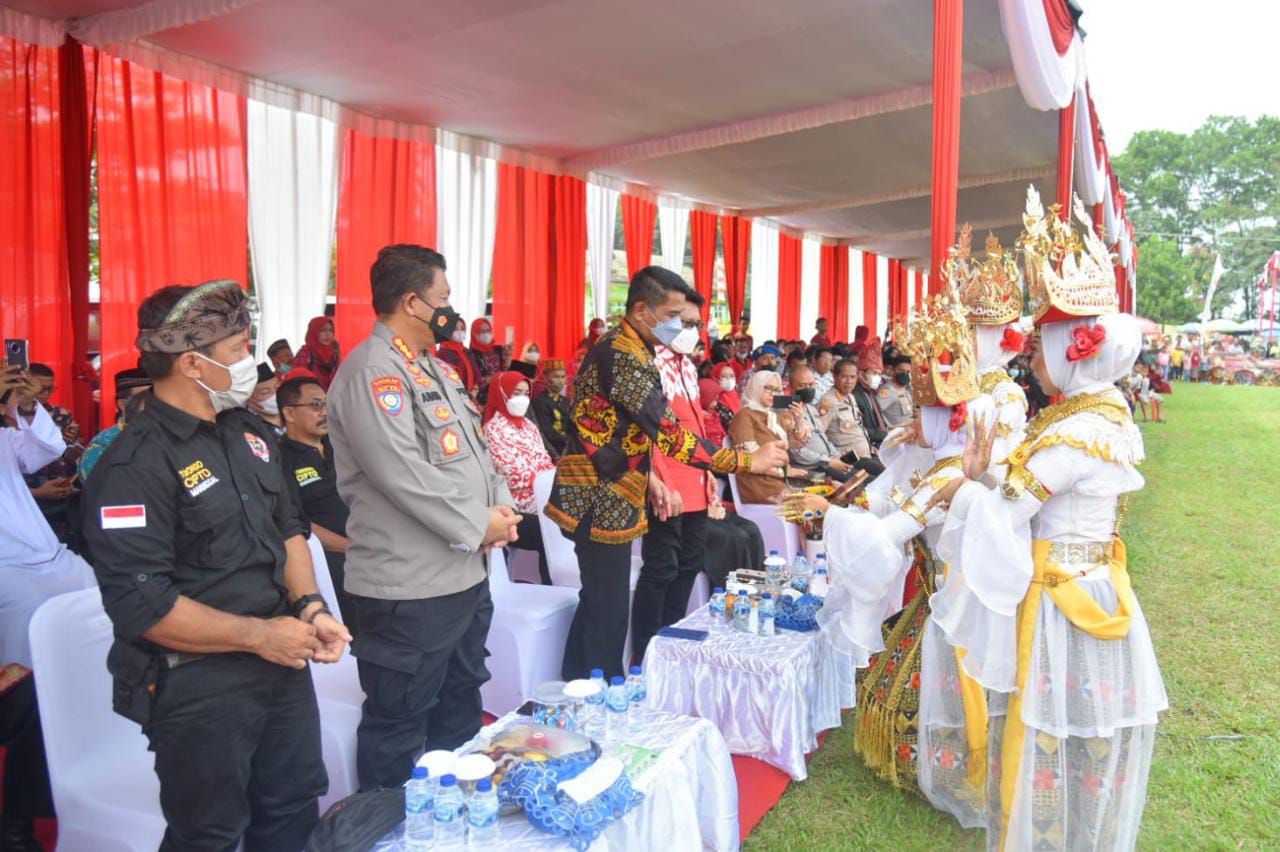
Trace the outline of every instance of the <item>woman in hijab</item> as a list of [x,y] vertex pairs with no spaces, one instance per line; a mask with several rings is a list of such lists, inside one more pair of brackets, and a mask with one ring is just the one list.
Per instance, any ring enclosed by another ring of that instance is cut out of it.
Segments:
[[[741,409],[741,399],[736,389],[736,375],[731,364],[726,361],[716,365],[711,371],[709,379],[700,381],[700,391],[703,406],[709,420],[713,418],[719,421],[721,437],[726,435],[734,417]],[[708,396],[713,389],[714,393],[709,400]]]
[[[782,394],[782,378],[777,372],[761,370],[754,375],[747,384],[742,407],[732,420],[728,432],[734,448],[758,447],[780,439],[791,448],[803,447],[809,440],[807,423],[793,410],[775,411],[772,407],[774,396]],[[787,486],[783,478],[759,474],[743,473],[738,475],[739,494],[745,503],[777,503]]]
[[579,347],[588,351],[605,332],[606,328],[606,324],[604,320],[600,318],[594,318],[589,325],[587,337],[580,342]]
[[539,513],[534,491],[534,479],[543,471],[554,470],[555,466],[545,447],[541,433],[533,419],[526,416],[531,401],[529,380],[518,372],[508,371],[496,375],[492,381],[484,418],[484,431],[495,471],[506,479],[517,509],[523,516],[517,527],[518,539],[511,547],[536,552],[539,559],[539,573],[544,585],[551,585],[551,580],[539,526]]
[[477,398],[482,401],[486,401],[489,384],[493,377],[502,370],[503,350],[493,343],[492,325],[486,318],[481,317],[474,320],[471,327],[470,351],[477,368]]
[[[523,347],[518,358],[512,361],[510,369],[523,375],[532,381],[536,380],[540,372],[540,359],[541,353],[540,346],[535,342],[528,342]],[[538,392],[535,388],[534,395]]]
[[477,390],[478,376],[478,368],[474,359],[465,345],[465,323],[462,318],[458,318],[450,339],[438,344],[435,354],[438,358],[454,367],[467,390],[474,396]]
[[310,320],[305,338],[305,344],[295,353],[291,367],[308,370],[327,392],[340,363],[340,345],[335,339],[334,323],[332,317],[320,316]]

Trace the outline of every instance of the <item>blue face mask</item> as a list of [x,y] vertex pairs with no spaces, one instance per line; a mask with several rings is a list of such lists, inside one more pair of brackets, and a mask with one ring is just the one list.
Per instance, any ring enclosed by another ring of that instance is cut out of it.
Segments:
[[[658,322],[650,329],[662,345],[670,347],[671,344],[684,328],[681,316],[677,316],[663,322]],[[657,317],[646,304],[646,309],[657,322]]]

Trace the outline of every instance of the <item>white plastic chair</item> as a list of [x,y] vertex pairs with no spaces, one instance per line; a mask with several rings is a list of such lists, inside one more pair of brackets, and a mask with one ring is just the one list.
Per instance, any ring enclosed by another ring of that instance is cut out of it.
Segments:
[[728,477],[734,505],[740,517],[752,521],[760,529],[766,553],[776,549],[781,557],[790,561],[800,549],[801,543],[799,528],[795,525],[788,522],[778,515],[778,506],[774,504],[755,504],[745,503],[741,500],[737,476],[731,473]]
[[105,663],[112,640],[112,625],[103,608],[99,591],[96,587],[50,598],[34,613],[29,628],[38,700],[52,790],[58,817],[58,852],[117,852],[153,850],[159,846],[166,826],[159,804],[159,784],[146,739],[139,726],[112,711],[112,680]]
[[[328,792],[319,800],[322,813],[331,804],[349,796],[358,789],[356,754],[356,734],[361,717],[364,695],[360,686],[356,661],[348,648],[336,664],[311,663],[310,667],[320,716],[322,753],[329,778]],[[313,534],[308,537],[317,588],[338,620],[345,623],[319,537]]]
[[691,591],[686,611],[686,615],[694,612],[709,601],[711,592],[710,580],[708,575],[700,570]]
[[481,687],[483,706],[491,713],[501,716],[515,709],[532,694],[535,685],[546,680],[559,680],[567,635],[578,603],[578,594],[571,588],[513,583],[510,578],[502,551],[496,548],[489,555],[489,584],[494,610],[486,645],[490,655],[486,662],[491,674],[490,680]]

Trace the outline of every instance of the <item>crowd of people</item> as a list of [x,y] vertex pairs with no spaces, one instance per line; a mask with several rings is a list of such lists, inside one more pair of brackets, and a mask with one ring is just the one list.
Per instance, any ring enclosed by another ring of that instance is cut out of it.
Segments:
[[[316,800],[326,787],[315,695],[305,668],[335,662],[350,644],[365,697],[358,733],[357,770],[362,791],[401,784],[424,749],[455,749],[480,729],[490,602],[486,554],[495,547],[532,551],[543,583],[551,584],[540,513],[574,543],[582,587],[561,663],[564,678],[622,675],[660,629],[681,618],[700,572],[721,583],[731,566],[760,566],[765,552],[760,531],[728,506],[726,477],[736,476],[742,502],[786,505],[797,481],[840,483],[865,473],[872,512],[859,517],[812,497],[812,509],[827,516],[828,552],[848,589],[877,577],[882,586],[829,608],[855,659],[875,673],[883,616],[942,584],[929,567],[947,550],[944,521],[1011,511],[1010,529],[1040,513],[1039,538],[1109,542],[1116,493],[1142,484],[1130,466],[1076,469],[1073,444],[1019,458],[1028,415],[1054,416],[1083,393],[1097,399],[1131,451],[1134,437],[1114,415],[1120,382],[1139,356],[1123,325],[1082,313],[1045,321],[1040,348],[1032,350],[1009,319],[989,328],[976,320],[967,361],[942,360],[902,327],[836,342],[821,318],[811,340],[753,340],[746,317],[728,338],[711,337],[700,319],[705,300],[675,272],[651,266],[633,275],[621,317],[593,320],[572,359],[547,358],[536,340],[516,350],[495,343],[489,319],[460,317],[451,306],[446,260],[429,247],[384,247],[371,270],[371,299],[377,319],[368,337],[344,353],[329,316],[311,320],[302,347],[274,340],[260,364],[250,354],[249,312],[242,288],[227,282],[161,288],[138,307],[138,366],[115,376],[118,421],[85,444],[69,412],[49,404],[55,377],[39,364],[0,371],[6,421],[0,451],[0,489],[5,511],[24,520],[0,537],[2,695],[7,748],[4,827],[9,848],[32,850],[31,819],[52,814],[35,712],[26,624],[41,601],[97,583],[116,638],[106,664],[115,680],[114,710],[140,723],[155,754],[167,848],[301,849],[317,818]],[[963,667],[990,689],[1007,691],[1020,669],[970,644],[977,623],[1005,632],[1016,603],[970,554],[986,548],[993,565],[1031,566],[1008,537],[970,542],[976,523],[956,529],[952,570],[976,588],[967,598],[949,581],[930,622],[976,663]],[[1145,726],[1136,737],[1107,738],[1112,768],[1123,747],[1132,776],[1116,799],[1093,798],[1102,811],[1140,803],[1150,743]],[[1101,501],[1087,531],[1049,510],[1074,494]],[[1118,716],[1151,728],[1160,696],[1144,693]],[[1074,322],[1102,347],[1095,366],[1078,364]],[[1071,749],[1083,734],[1065,733],[1036,716],[1038,729]],[[1089,719],[1128,729],[1104,698]],[[318,592],[315,571],[328,571],[339,599],[327,602]],[[641,576],[630,595],[632,542],[641,538]],[[540,506],[533,484],[540,475],[554,476],[549,502]],[[1128,647],[1126,659],[1153,669],[1148,647]],[[1160,421],[1159,393],[1149,385],[1137,392]],[[1120,583],[1087,593],[1114,607]],[[318,538],[327,564],[312,565],[307,537]],[[917,328],[944,320],[921,314]],[[10,795],[11,776],[28,792]],[[943,675],[959,676],[953,655]],[[938,742],[956,733],[940,723]]]

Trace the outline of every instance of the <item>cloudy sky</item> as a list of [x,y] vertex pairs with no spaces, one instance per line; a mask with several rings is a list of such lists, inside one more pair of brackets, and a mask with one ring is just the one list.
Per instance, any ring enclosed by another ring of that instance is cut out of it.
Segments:
[[1136,131],[1156,128],[1188,133],[1213,114],[1245,115],[1253,119],[1262,114],[1280,115],[1280,3],[1273,0],[1086,0],[1081,25],[1087,31],[1086,46],[1091,90],[1112,154],[1120,153]]

